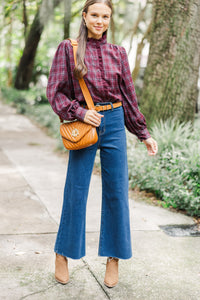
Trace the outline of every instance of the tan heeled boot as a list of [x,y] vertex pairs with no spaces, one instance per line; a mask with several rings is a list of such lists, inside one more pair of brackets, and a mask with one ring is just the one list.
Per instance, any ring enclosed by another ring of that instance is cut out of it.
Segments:
[[106,286],[111,288],[112,287],[116,286],[118,282],[118,264],[119,260],[118,258],[114,258],[110,257],[107,259],[106,270],[104,281],[104,283]]
[[56,281],[57,281],[62,284],[67,284],[69,280],[68,262],[67,258],[56,253],[55,268],[55,277]]

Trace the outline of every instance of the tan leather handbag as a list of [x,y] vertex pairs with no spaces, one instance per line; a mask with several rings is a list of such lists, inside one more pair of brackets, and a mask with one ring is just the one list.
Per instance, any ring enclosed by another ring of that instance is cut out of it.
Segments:
[[[88,147],[94,144],[98,141],[98,137],[97,132],[95,127],[89,124],[76,120],[71,122],[67,122],[63,123],[63,121],[60,117],[60,119],[62,123],[60,126],[60,132],[62,139],[64,147],[69,150],[77,150]],[[94,104],[92,98],[83,78],[78,81],[82,90],[88,109],[94,109]],[[77,41],[70,40],[73,47],[74,59],[76,65],[76,57],[77,45],[78,47]]]

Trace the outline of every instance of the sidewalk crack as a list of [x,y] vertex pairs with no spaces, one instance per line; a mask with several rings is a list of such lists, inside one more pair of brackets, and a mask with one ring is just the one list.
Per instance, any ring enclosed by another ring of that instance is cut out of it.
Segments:
[[50,289],[55,287],[57,284],[58,283],[56,283],[52,285],[47,287],[47,288],[40,290],[39,291],[28,294],[20,298],[20,300],[25,299],[28,297],[43,293],[44,292],[45,292]]
[[93,272],[86,260],[82,258],[82,260],[85,265],[89,271],[96,281],[100,287],[102,291],[103,291],[107,298],[107,299],[111,300],[111,298],[107,291],[106,291],[104,287]]
[[36,235],[34,236],[41,235],[52,235],[57,234],[57,230],[56,232],[52,231],[48,232],[34,232],[36,233],[32,232],[25,232],[19,233],[21,232],[17,233],[0,233],[0,237],[3,236],[32,236]]

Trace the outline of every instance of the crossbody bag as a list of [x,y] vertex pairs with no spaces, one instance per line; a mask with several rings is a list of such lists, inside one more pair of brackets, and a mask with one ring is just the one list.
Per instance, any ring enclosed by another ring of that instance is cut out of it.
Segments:
[[[77,120],[69,122],[64,122],[62,118],[60,118],[61,123],[60,128],[60,132],[62,139],[64,147],[69,150],[77,150],[85,148],[90,146],[94,144],[98,141],[98,137],[96,129],[97,128],[93,126],[84,122]],[[86,102],[88,109],[94,109],[94,103],[93,101],[90,93],[83,78],[82,77],[79,81],[80,86]],[[70,40],[73,47],[73,51],[75,64],[76,66],[76,53],[78,44],[77,41],[71,40]]]

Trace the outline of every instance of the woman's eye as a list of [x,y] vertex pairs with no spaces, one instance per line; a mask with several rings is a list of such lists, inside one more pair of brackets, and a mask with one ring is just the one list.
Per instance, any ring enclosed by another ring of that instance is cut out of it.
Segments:
[[98,16],[96,14],[92,14],[93,18],[94,17]]

